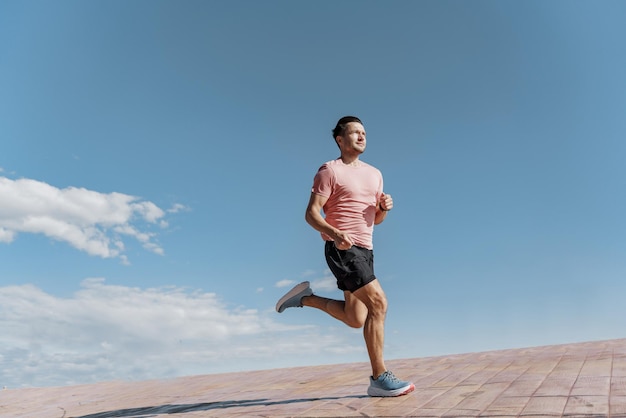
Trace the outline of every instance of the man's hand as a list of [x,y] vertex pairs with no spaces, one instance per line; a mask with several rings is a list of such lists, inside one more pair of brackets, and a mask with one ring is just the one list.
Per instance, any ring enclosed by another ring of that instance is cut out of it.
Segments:
[[388,211],[392,209],[393,207],[393,200],[390,194],[382,194],[379,200],[379,205],[380,209],[384,211]]
[[342,250],[346,250],[350,249],[353,245],[353,241],[351,239],[348,234],[344,233],[344,232],[339,231],[333,235],[333,237],[334,243],[337,249]]
[[348,234],[339,230],[327,223],[323,216],[321,215],[321,211],[328,198],[314,193],[312,191],[305,215],[306,220],[313,228],[331,238],[334,242],[337,249],[342,250],[350,249],[354,244],[352,240]]

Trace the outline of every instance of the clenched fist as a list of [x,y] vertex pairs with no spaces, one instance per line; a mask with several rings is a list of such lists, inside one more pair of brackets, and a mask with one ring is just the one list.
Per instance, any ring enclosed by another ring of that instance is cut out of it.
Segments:
[[383,193],[380,198],[379,201],[379,205],[380,209],[384,211],[388,211],[392,209],[393,207],[393,200],[390,194],[385,194]]
[[333,237],[336,248],[340,250],[346,250],[350,249],[353,245],[353,242],[349,236],[349,235],[343,232],[339,232],[337,233],[336,233],[334,237]]

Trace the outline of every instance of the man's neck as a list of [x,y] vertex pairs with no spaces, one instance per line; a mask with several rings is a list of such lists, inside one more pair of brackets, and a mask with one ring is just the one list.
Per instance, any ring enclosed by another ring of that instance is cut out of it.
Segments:
[[348,155],[342,154],[340,158],[345,165],[359,166],[359,156],[357,155]]

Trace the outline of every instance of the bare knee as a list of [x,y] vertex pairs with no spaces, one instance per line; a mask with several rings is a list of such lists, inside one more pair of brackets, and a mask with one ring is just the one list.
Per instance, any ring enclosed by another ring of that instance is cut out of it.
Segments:
[[368,311],[367,306],[352,293],[346,290],[344,293],[345,302],[344,307],[345,316],[343,322],[351,328],[361,328],[364,326],[368,316]]
[[362,328],[365,324],[369,314],[367,307],[363,304],[360,304],[358,307],[354,307],[348,314],[345,322],[349,327],[354,328]]
[[388,305],[386,297],[384,293],[380,292],[375,294],[371,299],[368,308],[368,315],[373,318],[385,318],[387,311]]
[[365,323],[367,318],[367,314],[365,315],[361,315],[349,318],[348,319],[345,323],[349,326],[349,327],[358,329],[363,327]]
[[367,319],[384,320],[387,310],[387,299],[384,291],[380,286],[379,282],[375,280],[362,288],[355,292],[355,294],[363,303],[367,309]]

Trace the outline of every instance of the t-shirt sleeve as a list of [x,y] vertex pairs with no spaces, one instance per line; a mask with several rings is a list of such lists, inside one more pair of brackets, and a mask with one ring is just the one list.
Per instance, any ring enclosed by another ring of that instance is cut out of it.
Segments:
[[314,178],[312,190],[311,192],[325,197],[329,197],[331,195],[334,183],[334,174],[332,169],[325,164],[318,171]]

